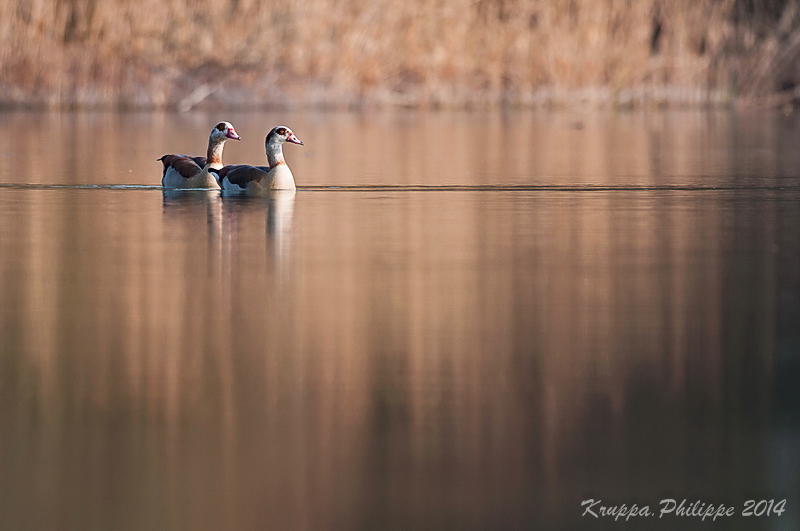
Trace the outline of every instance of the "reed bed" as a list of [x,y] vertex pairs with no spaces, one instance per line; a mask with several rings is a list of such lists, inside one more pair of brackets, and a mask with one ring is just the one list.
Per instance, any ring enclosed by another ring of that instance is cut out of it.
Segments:
[[281,0],[4,0],[0,5],[0,105],[7,107],[92,107],[189,109],[206,106],[267,108],[304,106],[333,107],[388,105],[431,107],[564,106],[579,104],[598,106],[725,105],[734,103],[787,104],[799,100],[800,56],[800,0],[407,0]]

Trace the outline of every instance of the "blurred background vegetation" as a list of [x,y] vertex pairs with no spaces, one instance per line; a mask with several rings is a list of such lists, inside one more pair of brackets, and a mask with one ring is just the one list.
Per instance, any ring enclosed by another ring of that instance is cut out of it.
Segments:
[[787,105],[800,101],[800,0],[283,0],[279,2],[260,0],[0,0],[0,107],[163,108],[227,107],[231,108],[342,107],[385,105],[432,107],[553,106],[669,106],[738,104]]

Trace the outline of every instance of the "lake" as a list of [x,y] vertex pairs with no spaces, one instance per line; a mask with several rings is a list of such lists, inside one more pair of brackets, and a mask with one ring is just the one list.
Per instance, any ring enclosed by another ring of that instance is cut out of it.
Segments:
[[[155,530],[372,529],[607,529],[613,527],[675,529],[797,529],[800,525],[800,211],[800,115],[765,112],[435,112],[399,111],[351,113],[1,113],[6,132],[0,152],[0,517],[3,529]],[[263,198],[221,197],[218,191],[163,192],[159,157],[166,153],[204,154],[209,130],[219,120],[230,120],[244,140],[225,145],[226,163],[264,163],[264,135],[273,125],[289,125],[305,145],[284,147],[299,190]],[[712,524],[694,516],[658,515],[663,498],[734,507],[735,513]],[[589,498],[605,506],[646,504],[656,516],[622,521],[582,514]],[[746,501],[788,500],[783,514],[743,517]]]

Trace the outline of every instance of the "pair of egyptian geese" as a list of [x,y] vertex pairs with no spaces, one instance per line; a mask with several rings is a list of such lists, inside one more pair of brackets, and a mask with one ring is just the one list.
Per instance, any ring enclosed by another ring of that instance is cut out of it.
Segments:
[[233,165],[223,166],[222,159],[224,144],[227,139],[241,140],[230,122],[220,122],[211,130],[206,157],[195,157],[171,154],[165,155],[158,159],[163,163],[162,185],[166,188],[220,188],[224,191],[243,193],[254,195],[274,190],[295,190],[294,177],[284,158],[282,146],[286,142],[303,145],[290,128],[283,126],[274,127],[266,136],[265,145],[268,166]]

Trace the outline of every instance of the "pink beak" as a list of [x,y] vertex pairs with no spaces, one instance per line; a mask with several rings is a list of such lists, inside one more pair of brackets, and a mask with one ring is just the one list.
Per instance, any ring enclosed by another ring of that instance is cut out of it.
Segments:
[[240,136],[239,136],[233,128],[232,128],[227,131],[227,132],[226,136],[231,139],[237,140],[241,140]]
[[287,141],[293,143],[303,146],[305,144],[300,140],[293,134],[291,134],[287,137]]

